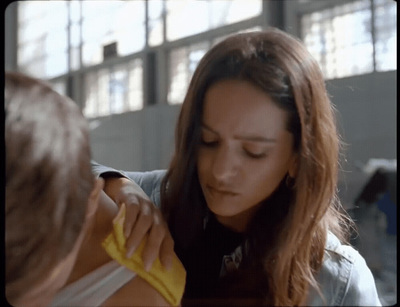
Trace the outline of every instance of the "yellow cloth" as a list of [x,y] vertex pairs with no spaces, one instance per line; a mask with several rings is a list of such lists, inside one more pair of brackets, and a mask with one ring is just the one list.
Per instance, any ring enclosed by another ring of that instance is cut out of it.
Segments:
[[186,279],[186,272],[182,264],[176,256],[173,259],[172,269],[166,270],[162,265],[159,258],[156,259],[149,272],[145,271],[141,255],[143,249],[145,245],[146,239],[142,240],[141,244],[130,258],[126,258],[126,249],[125,245],[126,239],[123,233],[123,226],[125,218],[125,204],[122,204],[120,211],[113,221],[113,232],[103,241],[102,246],[112,258],[122,265],[132,270],[154,287],[171,305],[176,306],[180,304],[184,291]]

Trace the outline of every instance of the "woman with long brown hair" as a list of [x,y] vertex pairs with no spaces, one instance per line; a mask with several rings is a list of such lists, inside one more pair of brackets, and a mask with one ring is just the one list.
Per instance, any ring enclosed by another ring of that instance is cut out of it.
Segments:
[[[125,172],[126,176],[141,184],[156,204],[160,206],[175,242],[175,250],[187,270],[187,282],[183,304],[197,303],[252,304],[289,306],[300,305],[380,305],[373,277],[364,260],[346,241],[350,220],[342,209],[337,193],[340,141],[336,127],[334,109],[326,91],[323,77],[318,65],[299,40],[277,29],[270,29],[265,31],[240,34],[229,37],[209,50],[200,62],[194,74],[182,106],[176,129],[175,151],[168,172]],[[131,185],[127,180],[115,180],[108,178],[104,189],[117,203],[128,198],[128,193],[121,192],[121,185]],[[98,165],[95,172],[104,173],[111,170]]]

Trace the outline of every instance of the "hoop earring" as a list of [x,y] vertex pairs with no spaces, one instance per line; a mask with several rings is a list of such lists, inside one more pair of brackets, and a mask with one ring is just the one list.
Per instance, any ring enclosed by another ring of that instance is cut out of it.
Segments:
[[285,184],[288,189],[293,189],[295,184],[295,178],[291,177],[288,173],[285,178]]

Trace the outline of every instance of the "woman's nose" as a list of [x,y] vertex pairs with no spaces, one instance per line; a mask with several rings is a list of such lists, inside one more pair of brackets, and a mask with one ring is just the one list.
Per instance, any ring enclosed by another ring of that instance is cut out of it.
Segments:
[[230,180],[235,177],[238,171],[238,160],[231,148],[220,148],[215,154],[212,165],[212,171],[214,178],[221,182],[225,182]]

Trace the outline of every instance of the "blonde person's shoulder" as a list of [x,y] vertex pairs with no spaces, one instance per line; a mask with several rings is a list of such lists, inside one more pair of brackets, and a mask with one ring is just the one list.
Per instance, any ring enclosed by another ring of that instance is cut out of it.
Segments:
[[[184,290],[186,281],[186,272],[182,264],[175,254],[172,263],[172,268],[168,270],[163,267],[158,257],[149,271],[145,271],[141,257],[142,251],[145,244],[145,239],[140,245],[135,252],[130,258],[126,258],[126,250],[125,245],[126,239],[123,233],[123,224],[125,220],[125,207],[123,204],[120,211],[113,221],[113,232],[103,241],[102,245],[111,258],[117,261],[119,264],[136,273],[138,277],[150,287],[152,287],[154,291],[158,291],[157,298],[159,294],[171,305],[176,306],[180,305]],[[152,304],[148,304],[147,306],[152,306]],[[152,292],[149,288],[148,291]]]
[[131,280],[122,287],[101,305],[105,307],[128,306],[170,306],[166,299],[152,286],[138,275]]

